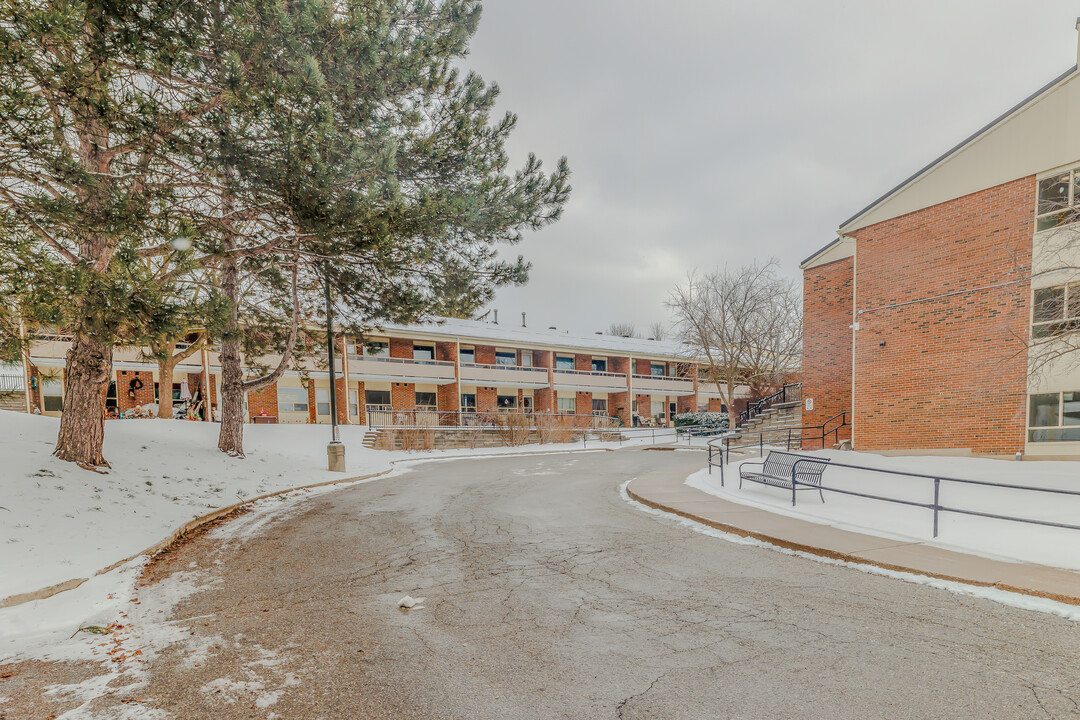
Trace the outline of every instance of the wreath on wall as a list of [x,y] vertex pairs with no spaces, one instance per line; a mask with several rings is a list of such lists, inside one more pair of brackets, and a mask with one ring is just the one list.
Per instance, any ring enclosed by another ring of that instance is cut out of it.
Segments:
[[143,381],[139,378],[136,377],[129,382],[129,388],[133,390],[140,390],[143,386]]

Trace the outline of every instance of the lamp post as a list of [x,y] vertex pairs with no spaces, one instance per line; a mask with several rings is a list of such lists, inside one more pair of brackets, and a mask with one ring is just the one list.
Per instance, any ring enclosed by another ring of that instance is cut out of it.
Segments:
[[330,388],[330,406],[332,438],[327,447],[328,465],[328,470],[335,472],[346,472],[344,445],[340,442],[337,418],[337,410],[333,321],[333,314],[328,273],[329,267],[324,262],[324,285],[326,308],[328,365]]

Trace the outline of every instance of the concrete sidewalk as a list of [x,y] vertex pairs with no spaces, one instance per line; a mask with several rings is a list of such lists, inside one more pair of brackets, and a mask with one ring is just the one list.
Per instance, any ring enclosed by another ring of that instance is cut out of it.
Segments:
[[640,476],[630,483],[627,490],[632,498],[649,506],[697,521],[723,531],[764,541],[782,547],[849,562],[866,564],[938,578],[1043,597],[1080,606],[1080,573],[1034,564],[1000,561],[943,549],[920,542],[904,542],[835,528],[786,516],[724,500],[686,485],[684,474],[668,470]]

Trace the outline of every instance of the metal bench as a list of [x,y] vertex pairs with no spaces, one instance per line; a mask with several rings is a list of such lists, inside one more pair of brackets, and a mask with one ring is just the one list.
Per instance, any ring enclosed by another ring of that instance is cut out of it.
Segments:
[[770,451],[763,461],[755,462],[744,462],[739,466],[740,482],[740,490],[744,480],[787,489],[792,491],[817,489],[822,502],[824,498],[821,488],[822,474],[829,463],[828,459],[778,451]]

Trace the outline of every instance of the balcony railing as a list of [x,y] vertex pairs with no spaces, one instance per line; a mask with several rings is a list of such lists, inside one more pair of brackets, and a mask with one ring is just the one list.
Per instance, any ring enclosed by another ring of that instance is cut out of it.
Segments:
[[512,425],[535,427],[591,428],[603,429],[620,427],[619,418],[602,415],[557,414],[533,412],[478,412],[465,410],[461,412],[414,410],[391,410],[368,411],[368,425],[374,428],[387,427],[417,428],[464,427],[487,428],[502,428]]
[[556,368],[554,372],[561,374],[567,374],[584,376],[609,377],[625,379],[626,375],[623,373],[616,373],[603,371],[568,369],[562,369]]

